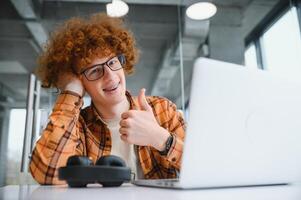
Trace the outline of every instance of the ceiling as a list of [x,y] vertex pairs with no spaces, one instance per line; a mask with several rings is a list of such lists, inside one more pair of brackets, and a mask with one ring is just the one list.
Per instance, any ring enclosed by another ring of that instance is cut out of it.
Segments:
[[[272,8],[279,0],[218,0],[212,1],[218,6],[218,12],[211,20],[199,22],[187,19],[184,14],[186,6],[192,4],[196,0],[125,0],[129,4],[130,10],[126,18],[126,22],[136,37],[138,46],[141,51],[140,61],[136,66],[135,74],[127,78],[127,87],[135,96],[141,87],[145,87],[148,94],[165,96],[180,105],[181,89],[180,73],[181,57],[183,58],[183,70],[185,95],[189,96],[189,90],[193,61],[198,56],[208,56],[218,59],[243,64],[243,58],[244,38]],[[25,106],[29,73],[33,71],[36,66],[36,59],[48,35],[62,21],[74,16],[86,16],[92,13],[105,11],[105,4],[111,1],[105,0],[27,0],[22,1],[14,0],[2,0],[0,8],[0,60],[0,95],[14,99],[15,105]],[[42,102],[47,103],[50,93],[43,90]],[[232,43],[237,45],[237,51],[229,52],[229,45],[233,47]],[[223,35],[224,30],[229,32],[228,36]],[[181,35],[178,34],[181,28]]]

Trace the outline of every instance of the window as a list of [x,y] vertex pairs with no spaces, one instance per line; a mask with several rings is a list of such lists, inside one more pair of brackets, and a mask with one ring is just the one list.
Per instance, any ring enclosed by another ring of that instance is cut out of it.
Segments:
[[20,152],[20,149],[23,145],[23,141],[25,125],[26,111],[25,109],[12,109],[10,113],[9,127],[8,150],[8,158],[20,162],[22,154],[22,148]]
[[248,68],[249,67],[257,68],[257,62],[256,49],[254,44],[251,44],[247,49],[245,52],[245,64]]
[[255,64],[261,68],[282,77],[289,79],[296,79],[301,82],[301,59],[299,58],[301,54],[301,45],[300,24],[297,9],[299,9],[300,4],[297,4],[293,1],[280,1],[279,3],[253,31],[246,37],[245,64],[247,66],[255,66]]
[[287,78],[296,78],[301,80],[301,62],[300,58],[301,52],[301,44],[300,33],[296,9],[294,6],[293,8],[288,11],[265,32],[262,37],[262,49],[264,57],[264,68],[274,73],[276,73]]
[[26,110],[24,109],[12,109],[10,113],[9,127],[8,140],[7,169],[6,176],[6,184],[18,184],[20,181],[20,168],[22,156],[22,152],[24,133],[25,126]]
[[[35,182],[29,173],[25,172],[26,173],[20,173],[22,154],[25,125],[26,117],[26,109],[11,109],[10,114],[9,124],[8,143],[7,159],[6,180],[6,185],[17,184],[31,183],[35,183]],[[38,119],[38,123],[40,123],[40,119],[41,115],[40,112],[37,114],[39,115]]]

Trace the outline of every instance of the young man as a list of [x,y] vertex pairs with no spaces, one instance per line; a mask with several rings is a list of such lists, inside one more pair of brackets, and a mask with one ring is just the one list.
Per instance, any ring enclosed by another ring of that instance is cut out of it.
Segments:
[[[43,54],[39,57],[39,65],[37,73],[45,87],[58,87],[61,92],[58,97],[46,127],[36,145],[32,154],[30,165],[30,171],[35,180],[41,184],[62,184],[66,182],[58,180],[58,168],[66,165],[67,159],[73,155],[88,156],[95,163],[98,158],[105,155],[116,155],[124,159],[127,164],[139,178],[153,179],[160,178],[175,178],[180,169],[185,129],[184,121],[180,113],[178,113],[175,105],[167,99],[159,97],[145,96],[145,89],[141,89],[138,97],[133,97],[126,89],[125,74],[129,74],[133,71],[133,67],[137,60],[137,51],[133,36],[125,27],[120,19],[108,17],[104,14],[95,14],[88,19],[74,18],[69,20],[52,34]],[[81,110],[83,103],[82,97],[86,92],[92,99],[91,105]]]

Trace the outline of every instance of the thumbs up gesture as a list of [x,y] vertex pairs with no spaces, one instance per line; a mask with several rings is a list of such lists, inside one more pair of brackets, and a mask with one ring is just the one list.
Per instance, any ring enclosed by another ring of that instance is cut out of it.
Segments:
[[151,146],[155,148],[160,151],[164,150],[166,141],[170,134],[167,130],[160,126],[156,120],[151,107],[148,103],[145,96],[145,88],[141,89],[138,97],[138,101],[140,109],[138,110],[130,110],[126,112],[122,113],[121,118],[119,131],[121,135],[120,136],[122,140],[128,143],[133,144],[144,146]]

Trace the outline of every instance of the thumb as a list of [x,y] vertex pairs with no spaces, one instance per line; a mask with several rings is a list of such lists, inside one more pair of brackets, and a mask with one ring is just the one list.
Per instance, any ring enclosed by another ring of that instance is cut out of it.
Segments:
[[152,111],[152,109],[150,105],[148,103],[145,96],[145,88],[142,88],[140,91],[138,98],[138,102],[141,110],[150,111]]

